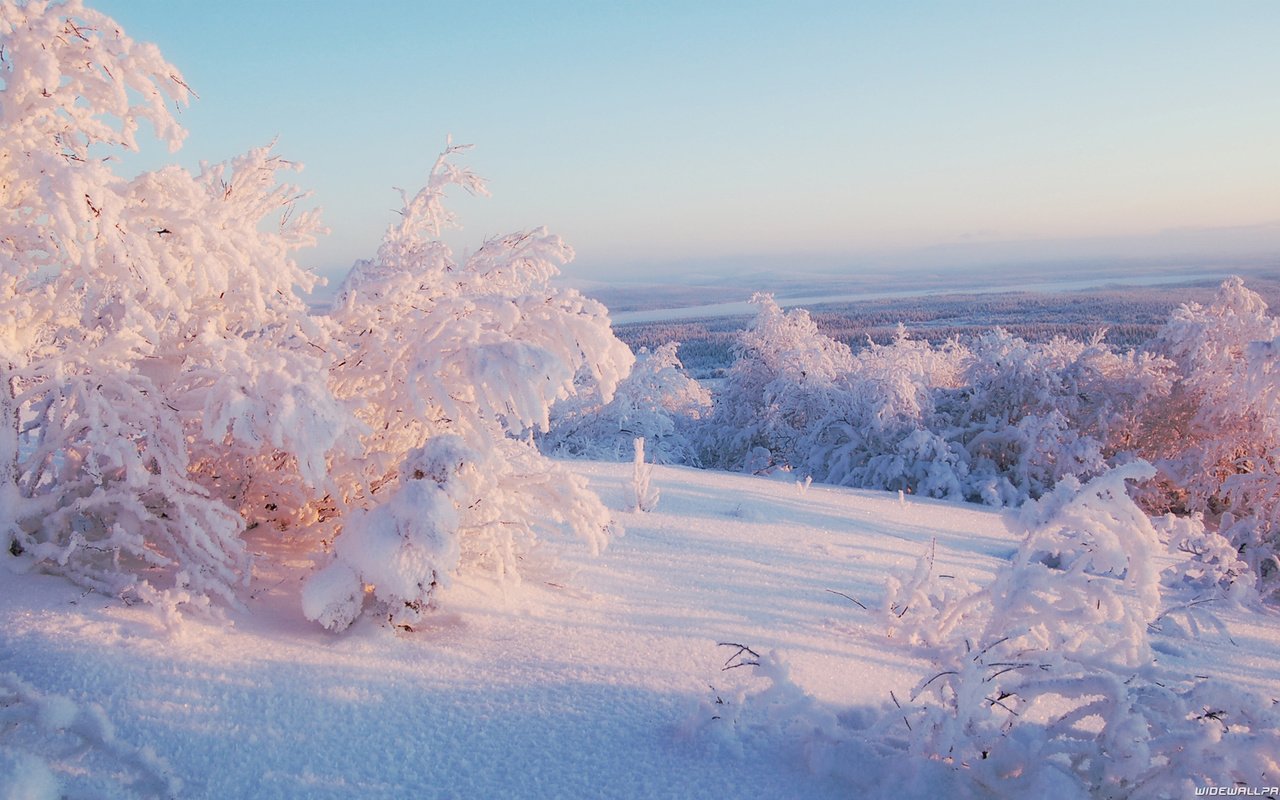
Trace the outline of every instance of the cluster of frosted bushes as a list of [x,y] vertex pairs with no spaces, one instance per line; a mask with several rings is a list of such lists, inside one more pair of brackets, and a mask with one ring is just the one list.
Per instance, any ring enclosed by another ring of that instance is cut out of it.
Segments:
[[1108,345],[1101,333],[1085,343],[1061,338],[1033,344],[999,330],[933,347],[901,332],[894,342],[857,351],[820,333],[805,310],[782,311],[769,296],[757,296],[758,316],[737,344],[737,359],[694,435],[701,464],[753,472],[785,469],[817,481],[860,488],[897,490],[932,497],[1013,507],[1043,495],[1067,478],[1086,480],[1140,458],[1158,469],[1136,489],[1144,508],[1152,512],[1198,513],[1220,528],[1254,572],[1270,584],[1280,579],[1276,534],[1280,510],[1280,327],[1257,295],[1233,277],[1206,308],[1193,304],[1177,309],[1155,339],[1144,349],[1121,352]]
[[783,311],[769,296],[757,296],[758,315],[736,344],[736,360],[711,400],[683,372],[671,346],[641,356],[633,376],[622,382],[612,403],[585,394],[555,408],[543,448],[557,454],[623,460],[629,457],[631,437],[643,436],[657,443],[655,460],[753,472],[789,471],[799,478],[858,488],[893,490],[930,497],[1013,507],[1042,496],[1067,478],[1084,481],[1141,458],[1157,469],[1134,490],[1149,513],[1198,514],[1223,535],[1250,570],[1273,590],[1280,584],[1277,533],[1280,515],[1280,327],[1258,295],[1232,277],[1207,307],[1192,304],[1177,308],[1155,338],[1141,349],[1121,351],[1108,344],[1102,331],[1086,342],[1061,338],[1029,343],[1000,329],[937,346],[910,338],[902,328],[894,341],[856,351],[820,332],[806,310]]

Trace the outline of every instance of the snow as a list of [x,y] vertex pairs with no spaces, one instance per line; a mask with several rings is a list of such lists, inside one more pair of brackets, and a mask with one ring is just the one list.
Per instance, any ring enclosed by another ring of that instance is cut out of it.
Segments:
[[[825,294],[798,291],[799,296],[778,292],[777,305],[785,309],[908,297],[926,297],[951,293],[988,294],[1032,289],[1045,292],[1065,292],[1107,287],[1136,287],[1165,285],[1174,281],[1168,272],[1143,276],[1110,274],[1081,278],[1053,280],[1033,280],[1031,276],[1020,273],[1015,281],[990,283],[990,273],[986,271],[970,282],[950,283],[919,289],[880,288],[874,291],[842,292],[834,290]],[[750,301],[739,301],[695,304],[673,308],[649,308],[614,312],[610,315],[614,325],[621,325],[731,317],[751,317],[756,309]],[[1198,271],[1191,274],[1177,276],[1178,281],[1226,278],[1226,273]],[[701,287],[693,287],[688,294],[696,297]],[[938,283],[936,276],[931,276],[932,282]]]
[[[935,550],[935,572],[986,585],[1020,544],[1013,514],[929,500],[674,467],[652,467],[661,502],[649,513],[632,513],[634,465],[579,462],[567,468],[586,479],[627,531],[597,557],[581,539],[547,544],[521,562],[521,583],[495,584],[465,573],[432,595],[440,607],[409,633],[361,617],[341,636],[321,630],[302,616],[298,589],[320,565],[299,543],[259,540],[251,544],[274,557],[260,560],[242,610],[226,610],[226,621],[189,616],[167,623],[154,609],[87,592],[58,577],[7,573],[0,584],[0,672],[41,693],[31,719],[0,727],[0,788],[5,796],[59,796],[78,797],[149,796],[147,786],[120,775],[119,743],[129,743],[135,774],[172,772],[182,797],[658,798],[723,797],[836,798],[852,795],[839,770],[814,769],[781,739],[708,735],[705,708],[763,680],[749,668],[722,670],[736,642],[786,660],[766,662],[807,692],[805,703],[856,715],[909,692],[929,665],[900,638],[888,638],[881,612],[889,574],[909,575],[922,554]],[[1166,668],[1215,678],[1271,698],[1280,697],[1280,620],[1273,614],[1224,607],[1218,614],[1228,630],[1193,639],[1152,634],[1153,649]],[[42,738],[89,713],[98,704],[110,734],[87,737],[88,754],[44,749]],[[0,721],[12,718],[7,697],[0,681]]]

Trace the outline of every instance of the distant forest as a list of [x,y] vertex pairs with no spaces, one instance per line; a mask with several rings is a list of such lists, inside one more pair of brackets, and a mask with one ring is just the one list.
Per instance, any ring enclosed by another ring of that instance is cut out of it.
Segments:
[[[1193,301],[1207,304],[1217,290],[1218,280],[1179,285],[1105,288],[1067,292],[960,293],[888,298],[807,306],[821,333],[859,350],[870,340],[884,345],[892,340],[900,323],[916,338],[935,344],[998,327],[1030,342],[1043,342],[1058,336],[1084,341],[1101,329],[1107,329],[1106,341],[1118,348],[1137,348],[1150,339],[1178,305]],[[753,315],[614,325],[614,333],[635,351],[642,347],[652,350],[670,341],[680,342],[678,357],[692,376],[702,379],[719,377],[733,362],[733,343],[753,319]],[[1280,279],[1251,276],[1248,283],[1274,309],[1280,301]]]

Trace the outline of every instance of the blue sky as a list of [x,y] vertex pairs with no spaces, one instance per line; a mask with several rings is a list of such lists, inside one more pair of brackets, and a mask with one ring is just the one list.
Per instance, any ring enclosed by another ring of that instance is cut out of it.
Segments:
[[393,187],[416,189],[448,136],[477,145],[466,161],[490,182],[492,199],[458,199],[463,244],[533,225],[548,225],[579,251],[570,274],[602,280],[650,269],[685,272],[759,268],[855,269],[1068,258],[1184,259],[1280,252],[1280,7],[1274,2],[744,2],[351,2],[88,0],[139,39],[156,42],[201,97],[181,114],[191,133],[178,161],[222,160],[275,138],[279,154],[307,165],[295,181],[313,192],[333,233],[300,260],[321,272],[339,275],[356,258],[372,254],[399,201]]

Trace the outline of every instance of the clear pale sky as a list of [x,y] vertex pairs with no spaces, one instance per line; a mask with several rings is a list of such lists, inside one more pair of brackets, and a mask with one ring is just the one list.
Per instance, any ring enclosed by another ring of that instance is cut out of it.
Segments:
[[342,274],[355,258],[371,255],[400,201],[393,187],[416,190],[447,137],[477,145],[466,162],[490,181],[491,199],[458,201],[465,243],[539,224],[551,227],[579,251],[570,274],[605,280],[651,266],[687,272],[738,266],[849,268],[1007,259],[1048,260],[1068,256],[1167,258],[1280,252],[1280,2],[829,2],[350,2],[89,0],[137,39],[156,42],[201,97],[181,113],[191,135],[176,159],[194,167],[276,139],[279,154],[307,165],[295,182],[313,192],[333,233],[300,260],[325,274]]

